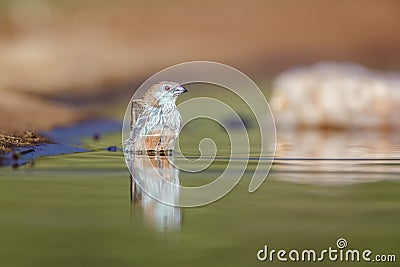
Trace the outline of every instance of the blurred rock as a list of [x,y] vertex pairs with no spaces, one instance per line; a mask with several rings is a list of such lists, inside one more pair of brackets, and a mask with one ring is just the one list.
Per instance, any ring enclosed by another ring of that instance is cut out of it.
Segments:
[[271,99],[271,106],[278,126],[344,129],[372,128],[389,129],[400,128],[400,121],[398,115],[400,111],[400,74],[374,71],[358,65],[341,63],[321,63],[313,66],[292,69],[282,73],[274,80],[274,88]]

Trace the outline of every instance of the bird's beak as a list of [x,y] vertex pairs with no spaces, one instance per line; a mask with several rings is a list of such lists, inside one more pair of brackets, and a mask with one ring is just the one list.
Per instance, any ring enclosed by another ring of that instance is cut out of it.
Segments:
[[174,91],[174,94],[180,95],[181,94],[188,92],[188,90],[182,86],[177,86]]

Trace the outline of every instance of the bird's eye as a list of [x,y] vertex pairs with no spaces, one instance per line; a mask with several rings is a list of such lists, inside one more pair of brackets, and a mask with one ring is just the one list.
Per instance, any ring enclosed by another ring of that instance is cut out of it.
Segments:
[[163,88],[167,91],[171,90],[170,89],[170,86],[166,86]]

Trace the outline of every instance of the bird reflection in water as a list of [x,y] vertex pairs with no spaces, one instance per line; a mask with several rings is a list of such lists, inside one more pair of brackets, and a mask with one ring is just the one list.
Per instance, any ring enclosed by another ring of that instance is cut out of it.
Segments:
[[179,197],[179,170],[174,167],[173,162],[173,156],[151,155],[138,155],[133,153],[126,158],[131,174],[131,200],[133,205],[136,210],[142,210],[144,216],[145,222],[161,230],[179,229],[181,220],[181,209],[173,205],[178,205]]

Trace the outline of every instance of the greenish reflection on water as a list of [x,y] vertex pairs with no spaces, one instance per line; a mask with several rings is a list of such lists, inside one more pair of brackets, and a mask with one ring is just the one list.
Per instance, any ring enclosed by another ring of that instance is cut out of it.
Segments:
[[[259,190],[252,194],[247,193],[252,164],[244,178],[232,192],[222,199],[208,206],[183,210],[179,229],[161,230],[148,224],[142,209],[131,205],[129,173],[124,164],[122,153],[99,150],[95,152],[59,156],[38,159],[33,167],[22,167],[18,169],[2,168],[0,174],[0,266],[222,266],[252,266],[258,264],[273,266],[285,264],[276,261],[261,263],[257,261],[256,254],[265,244],[274,249],[300,249],[312,248],[320,250],[335,246],[336,240],[341,237],[346,238],[350,248],[369,249],[376,253],[398,254],[400,247],[400,183],[397,179],[379,180],[368,183],[339,184],[297,183],[287,182],[292,172],[282,171],[282,162],[274,166],[269,177]],[[190,185],[206,183],[219,172],[225,164],[223,160],[217,160],[207,171],[195,174],[180,172],[180,179],[183,184]],[[101,140],[97,143],[87,142],[87,147],[96,148],[120,143],[119,134]],[[364,266],[366,263],[325,262],[329,266]],[[299,177],[316,176],[320,174],[306,171]],[[394,162],[389,166],[397,171],[400,163]],[[311,263],[293,263],[297,266],[309,266]],[[396,263],[385,263],[384,266],[396,266]]]

